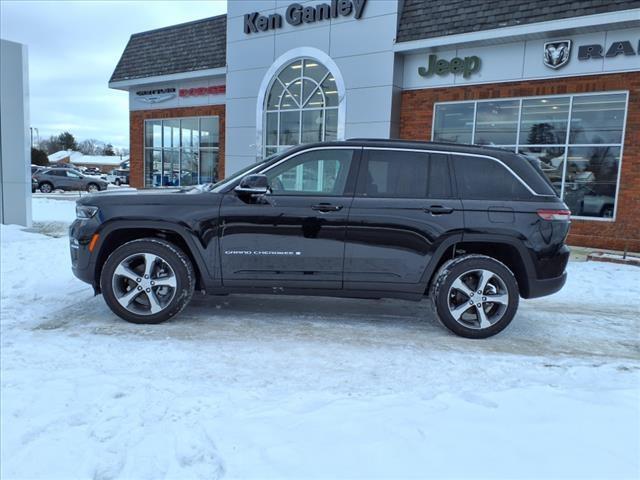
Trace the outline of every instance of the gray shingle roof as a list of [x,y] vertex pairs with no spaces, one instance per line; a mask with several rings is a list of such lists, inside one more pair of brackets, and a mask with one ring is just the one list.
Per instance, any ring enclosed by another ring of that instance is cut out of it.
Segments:
[[403,42],[498,28],[601,13],[623,10],[640,7],[640,0],[588,0],[582,1],[558,0],[404,0],[397,33],[397,42]]
[[134,79],[214,68],[226,66],[226,15],[218,16],[144,32],[132,35],[111,77],[110,82]]

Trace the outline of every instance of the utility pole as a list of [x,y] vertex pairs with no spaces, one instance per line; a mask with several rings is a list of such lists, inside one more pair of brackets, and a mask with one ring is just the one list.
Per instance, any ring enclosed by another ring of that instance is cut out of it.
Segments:
[[39,144],[39,132],[38,128],[34,127],[30,127],[30,136],[31,142],[30,146],[33,148],[34,148],[34,130],[35,132],[37,141],[38,141]]

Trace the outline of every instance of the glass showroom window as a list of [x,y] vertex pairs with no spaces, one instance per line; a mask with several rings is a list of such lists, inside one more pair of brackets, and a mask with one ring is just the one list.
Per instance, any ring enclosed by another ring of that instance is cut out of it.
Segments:
[[159,120],[145,120],[145,187],[178,186],[186,186],[217,181],[217,170],[219,146],[219,117],[195,117]]
[[267,156],[298,144],[335,140],[337,135],[339,95],[335,79],[325,66],[312,59],[301,59],[288,64],[274,79],[266,96],[265,115],[264,155]]
[[436,104],[433,126],[433,140],[496,146],[518,152],[536,160],[571,210],[574,216],[596,218],[610,218],[614,215],[623,142],[628,93],[600,93],[592,94],[446,103]]

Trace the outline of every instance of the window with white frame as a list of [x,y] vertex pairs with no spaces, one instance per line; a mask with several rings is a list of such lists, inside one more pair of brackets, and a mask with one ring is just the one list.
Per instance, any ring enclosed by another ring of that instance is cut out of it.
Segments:
[[263,152],[265,157],[299,144],[333,140],[337,139],[339,95],[335,79],[329,70],[318,61],[304,57],[288,64],[273,80],[265,98],[264,121],[265,126]]
[[216,115],[208,117],[192,117],[150,120],[145,120],[144,152],[145,187],[178,186],[186,186],[217,181],[217,171],[219,147],[219,119]]
[[594,218],[614,218],[617,195],[617,189],[624,138],[624,131],[628,99],[628,92],[601,93],[444,103],[436,103],[433,124],[432,140],[439,141],[497,146],[525,155],[537,162],[571,210],[574,216]]

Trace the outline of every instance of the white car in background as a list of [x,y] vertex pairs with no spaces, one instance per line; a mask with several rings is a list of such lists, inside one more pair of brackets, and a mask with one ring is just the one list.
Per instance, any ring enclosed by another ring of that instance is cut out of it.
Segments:
[[119,186],[123,184],[129,184],[129,170],[113,169],[106,176],[106,181],[113,184]]

